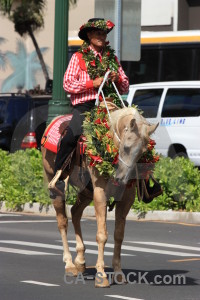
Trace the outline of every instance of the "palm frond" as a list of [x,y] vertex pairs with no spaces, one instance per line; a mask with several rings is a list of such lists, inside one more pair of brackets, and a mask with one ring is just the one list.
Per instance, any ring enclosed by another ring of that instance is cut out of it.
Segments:
[[10,14],[13,2],[15,1],[13,0],[0,0],[0,10],[5,14]]
[[[41,65],[38,59],[36,51],[34,51],[30,53],[28,53],[24,44],[21,40],[17,40],[17,49],[16,53],[10,52],[11,51],[6,52],[6,56],[9,63],[13,70],[13,72],[9,77],[5,79],[2,85],[2,91],[5,92],[9,92],[17,88],[25,89],[27,90],[32,89],[37,85],[36,74],[37,72],[41,72],[42,70]],[[45,53],[48,49],[47,47],[44,47],[40,49],[41,53]]]
[[69,0],[69,7],[75,7],[77,5],[77,1],[79,0]]
[[5,38],[0,37],[0,44],[4,43],[6,40]]
[[[7,61],[5,53],[3,53],[0,49],[0,69],[5,70],[5,68]],[[1,37],[0,38],[0,44],[1,44],[7,40]]]
[[1,90],[3,93],[10,92],[11,92],[15,89],[19,87],[21,87],[22,90],[24,87],[24,78],[23,74],[18,74],[15,72],[13,73],[3,81]]

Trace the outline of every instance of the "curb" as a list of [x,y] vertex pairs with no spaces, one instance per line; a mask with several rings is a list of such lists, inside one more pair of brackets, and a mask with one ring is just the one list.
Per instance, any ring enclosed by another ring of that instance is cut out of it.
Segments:
[[[130,210],[127,216],[127,220],[139,221],[153,221],[174,222],[192,224],[200,224],[200,212],[182,212],[167,210],[169,211],[150,211],[146,213],[136,213]],[[43,216],[56,216],[56,214],[53,205],[46,207],[43,206],[38,203],[30,204],[26,203],[21,211],[15,211],[6,208],[4,201],[0,208],[0,212],[8,213],[12,212],[16,213],[20,213],[35,214]],[[89,206],[85,208],[83,213],[83,217],[95,217],[94,207]],[[112,212],[107,212],[107,220],[111,220],[115,218],[115,208]],[[68,217],[71,218],[71,205],[67,205],[66,208]]]

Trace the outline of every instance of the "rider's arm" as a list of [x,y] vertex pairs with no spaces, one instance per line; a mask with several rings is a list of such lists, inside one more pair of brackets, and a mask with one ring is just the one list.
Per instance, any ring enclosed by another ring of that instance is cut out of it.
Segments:
[[67,69],[64,76],[63,85],[64,90],[71,94],[76,94],[80,93],[85,92],[90,89],[93,89],[93,80],[90,80],[89,76],[86,71],[82,70],[80,67],[79,60],[75,52],[72,57],[70,61]]
[[129,82],[128,78],[123,70],[121,65],[117,58],[118,57],[115,57],[117,62],[118,62],[119,68],[118,67],[118,72],[119,78],[117,83],[116,84],[116,85],[118,89],[120,94],[127,94],[129,90]]

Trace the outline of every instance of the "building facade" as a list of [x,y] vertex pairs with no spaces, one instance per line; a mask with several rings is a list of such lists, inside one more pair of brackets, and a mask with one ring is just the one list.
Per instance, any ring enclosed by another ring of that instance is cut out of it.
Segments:
[[[43,74],[32,58],[35,49],[30,38],[28,37],[22,38],[15,32],[13,23],[6,18],[7,17],[0,16],[0,56],[11,51],[14,61],[8,59],[4,67],[0,69],[0,92],[4,86],[4,93],[9,87],[9,92],[18,90],[19,86],[14,88],[11,76],[14,77],[13,75],[26,77],[25,83],[29,87],[36,82],[43,89],[45,85],[45,82]],[[142,31],[166,31],[189,30],[195,30],[200,29],[200,0],[141,0],[142,7],[141,14],[141,27]],[[35,33],[36,38],[40,48],[47,48],[43,54],[45,62],[48,68],[50,78],[52,78],[53,70],[54,30],[54,22],[55,0],[47,0],[47,3],[44,15],[44,28]],[[69,8],[69,37],[77,37],[79,27],[90,18],[95,17],[95,1],[101,1],[99,0],[77,0],[77,4]],[[16,61],[20,62],[20,58],[22,67],[15,70],[13,67]],[[27,89],[25,87],[21,89]]]

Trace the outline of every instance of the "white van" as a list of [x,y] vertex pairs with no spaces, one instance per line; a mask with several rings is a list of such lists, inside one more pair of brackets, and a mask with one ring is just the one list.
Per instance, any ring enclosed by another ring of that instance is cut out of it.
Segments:
[[159,122],[159,126],[156,131],[153,138],[155,139],[157,152],[169,157],[182,156],[188,157],[196,166],[200,166],[200,81],[189,81],[183,82],[161,82],[131,85],[127,99],[129,105],[135,104],[143,111],[143,115],[152,123]]

